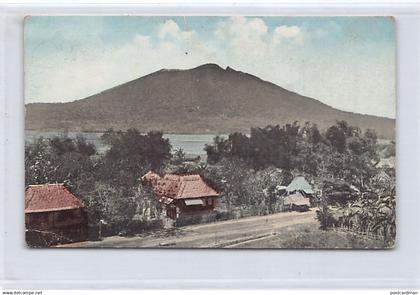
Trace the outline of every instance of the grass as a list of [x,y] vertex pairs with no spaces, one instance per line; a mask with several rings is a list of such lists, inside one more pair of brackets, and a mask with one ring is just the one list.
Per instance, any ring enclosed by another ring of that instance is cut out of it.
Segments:
[[389,247],[382,241],[371,238],[367,238],[350,232],[327,230],[329,231],[320,230],[318,224],[303,224],[286,227],[273,234],[270,238],[247,242],[242,243],[237,245],[238,248],[287,248],[300,249],[304,248],[308,249],[381,249]]

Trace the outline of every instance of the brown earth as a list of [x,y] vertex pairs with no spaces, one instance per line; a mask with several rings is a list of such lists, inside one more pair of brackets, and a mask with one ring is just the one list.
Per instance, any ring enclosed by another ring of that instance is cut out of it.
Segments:
[[315,214],[316,208],[306,212],[286,212],[263,216],[258,216],[212,223],[208,224],[193,225],[150,233],[146,235],[135,237],[122,237],[116,236],[104,238],[102,241],[90,241],[63,245],[60,247],[89,247],[112,248],[116,247],[127,248],[153,248],[157,247],[172,248],[230,248],[243,245],[245,242],[260,241],[277,236],[283,229],[305,224],[317,227],[318,223],[315,218]]

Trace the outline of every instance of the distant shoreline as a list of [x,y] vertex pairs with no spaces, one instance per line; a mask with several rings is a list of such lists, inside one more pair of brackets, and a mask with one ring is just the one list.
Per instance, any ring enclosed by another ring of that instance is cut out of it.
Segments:
[[[163,133],[163,137],[169,140],[174,151],[175,149],[181,149],[189,156],[198,156],[202,157],[207,155],[204,150],[205,144],[212,144],[216,134],[187,134],[167,133]],[[80,135],[86,139],[89,142],[94,144],[99,152],[105,152],[108,146],[102,142],[101,137],[105,133],[101,132],[68,131],[51,131],[29,130],[25,130],[25,142],[30,143],[34,142],[40,138],[50,139],[56,137],[62,137],[75,138]],[[219,134],[219,136],[227,137],[227,134]],[[146,134],[142,132],[141,134]]]
[[[167,132],[160,130],[156,130],[161,132],[165,135],[178,135],[183,136],[202,135],[223,136],[228,137],[232,132],[201,132],[193,133],[179,132],[181,133],[175,132]],[[46,132],[57,133],[61,133],[63,134],[67,132],[69,133],[94,134],[103,134],[108,130],[104,131],[98,131],[100,130],[92,131],[82,131],[66,130],[68,131],[60,130],[48,130],[28,129],[23,130],[26,132],[37,132],[41,133]],[[397,139],[395,138],[389,138],[378,136],[379,141],[380,140],[389,141],[394,141]],[[234,132],[239,132],[245,135],[250,136],[250,132],[246,132],[236,131]],[[121,131],[125,132],[128,130],[112,129],[115,131]],[[139,130],[140,133],[145,134],[150,131],[143,131]]]
[[[43,133],[41,132],[62,133],[91,133],[93,134],[104,133],[109,130],[102,131],[98,130],[91,131],[69,130],[54,130],[46,129],[48,130],[36,129],[26,129],[23,131],[28,132],[26,131],[34,132],[38,132]],[[232,132],[198,132],[194,133],[178,132],[168,132],[161,130],[155,130],[153,131],[158,131],[164,133],[162,134],[179,135],[212,135],[216,136],[218,135],[223,136],[227,136],[231,133],[234,133]],[[119,129],[112,129],[115,131],[121,131],[126,132],[128,129],[123,130]],[[150,131],[137,130],[141,133],[145,134]],[[244,134],[249,135],[250,133],[241,132],[242,134]],[[236,132],[240,132],[240,131],[234,131]]]

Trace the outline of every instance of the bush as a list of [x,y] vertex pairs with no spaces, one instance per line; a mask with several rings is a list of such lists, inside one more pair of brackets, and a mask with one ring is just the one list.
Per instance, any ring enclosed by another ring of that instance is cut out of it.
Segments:
[[99,226],[97,224],[93,224],[89,223],[88,226],[88,240],[95,241],[97,241],[101,239],[99,231]]
[[145,220],[133,220],[128,223],[125,227],[125,235],[128,236],[132,236],[136,234],[139,234],[144,232],[154,230],[161,229],[163,228],[163,224],[162,220],[158,219],[156,220],[147,221]]
[[216,212],[215,221],[223,221],[233,219],[233,216],[231,212]]
[[207,212],[209,213],[197,214],[185,214],[180,217],[176,220],[174,224],[176,227],[188,225],[213,222],[216,220],[216,213],[214,212]]
[[320,227],[322,230],[326,230],[338,224],[338,221],[334,218],[330,209],[325,205],[323,205],[320,209],[316,211],[316,217],[317,219],[320,223]]

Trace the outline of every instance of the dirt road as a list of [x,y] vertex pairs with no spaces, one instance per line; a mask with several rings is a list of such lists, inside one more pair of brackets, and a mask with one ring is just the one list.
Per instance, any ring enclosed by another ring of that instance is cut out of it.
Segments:
[[205,248],[228,248],[237,246],[252,241],[271,238],[277,234],[279,230],[283,228],[301,224],[312,224],[317,223],[315,216],[315,208],[307,212],[286,212],[265,216],[259,216],[198,225],[194,225],[160,231],[141,236],[131,237],[122,237],[116,236],[104,238],[102,241],[92,241],[70,244],[61,246],[68,247],[112,247],[135,248],[169,247],[182,248],[186,247]]

